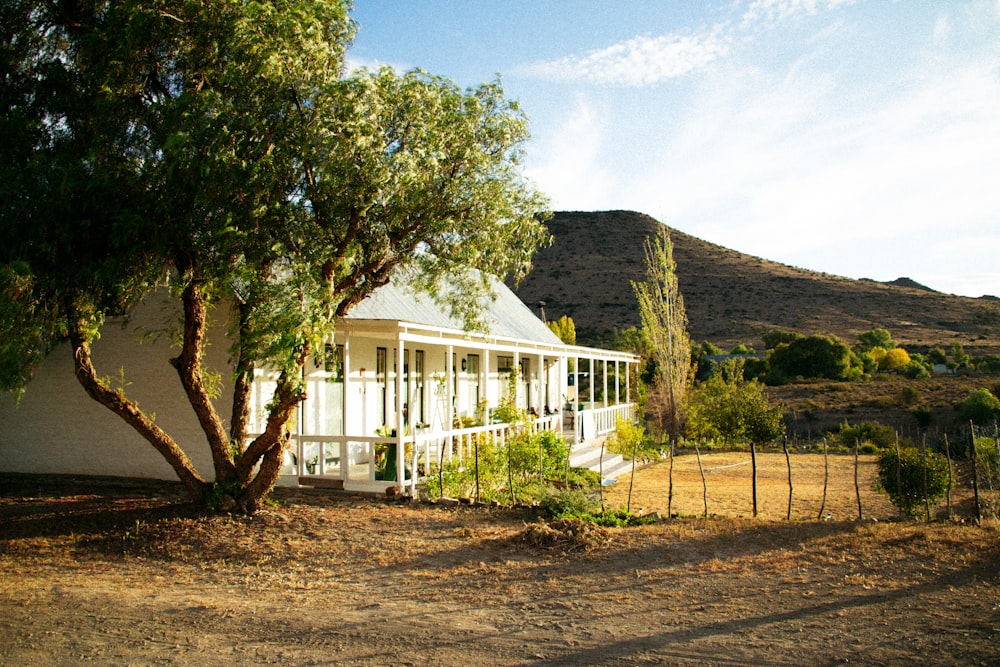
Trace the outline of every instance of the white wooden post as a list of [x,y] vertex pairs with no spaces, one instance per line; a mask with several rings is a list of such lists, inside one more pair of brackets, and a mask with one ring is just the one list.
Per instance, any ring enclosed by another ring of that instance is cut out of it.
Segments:
[[[448,345],[446,355],[446,373],[447,395],[447,409],[446,422],[444,426],[445,432],[450,431],[454,428],[455,406],[455,370],[453,361],[454,359],[454,345]],[[451,440],[450,438],[447,440],[446,461],[451,463],[452,453]]]
[[403,411],[403,401],[406,390],[403,385],[404,375],[404,344],[401,334],[397,334],[397,352],[395,386],[396,395],[395,399],[396,415],[396,441],[394,445],[397,449],[396,463],[397,469],[396,480],[398,488],[404,488],[405,454],[404,438],[405,434],[405,427]]
[[603,390],[602,394],[603,398],[603,407],[607,408],[609,404],[608,399],[608,375],[607,371],[608,367],[608,361],[606,358],[602,360],[602,365],[603,369],[602,376]]
[[[357,412],[350,409],[351,391],[350,392],[351,382],[350,345],[351,335],[347,333],[344,340],[343,365],[343,376],[344,384],[342,412],[343,435],[349,434],[352,428],[348,420],[348,416]],[[340,460],[340,467],[339,476],[341,480],[347,480],[347,470],[349,466],[348,453],[348,446],[346,440],[341,440],[338,444]]]

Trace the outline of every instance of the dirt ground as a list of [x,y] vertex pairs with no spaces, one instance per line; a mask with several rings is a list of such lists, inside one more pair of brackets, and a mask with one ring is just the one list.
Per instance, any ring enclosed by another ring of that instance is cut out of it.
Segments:
[[[822,457],[793,457],[793,521],[787,521],[787,472],[780,454],[761,463],[761,517],[749,520],[749,469],[735,454],[714,454],[704,458],[712,519],[692,518],[703,513],[700,473],[681,457],[676,463],[674,508],[683,518],[623,529],[603,529],[572,522],[538,523],[537,510],[455,506],[338,496],[315,490],[280,489],[278,505],[252,517],[201,516],[181,501],[177,485],[0,476],[0,664],[204,665],[311,664],[386,665],[883,665],[1000,665],[1000,526],[994,521],[895,521],[890,507],[862,483],[865,521],[857,521],[851,457],[832,457],[827,506],[832,520],[815,521],[822,495]],[[665,465],[659,464],[638,471],[630,504],[648,513],[665,509]],[[629,480],[607,488],[606,503],[624,504]],[[953,498],[956,514],[969,515],[968,493]]]

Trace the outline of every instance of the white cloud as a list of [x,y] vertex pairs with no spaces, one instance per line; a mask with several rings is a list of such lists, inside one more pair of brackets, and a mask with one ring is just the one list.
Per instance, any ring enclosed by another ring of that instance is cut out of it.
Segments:
[[725,37],[715,31],[697,35],[639,36],[603,49],[591,51],[581,56],[569,56],[554,60],[537,62],[522,66],[518,71],[523,75],[564,82],[584,82],[605,85],[634,86],[646,86],[682,76],[703,68],[724,55],[728,49]]
[[823,11],[831,10],[854,2],[854,0],[754,0],[748,7],[743,16],[744,27],[757,26],[771,27],[783,23],[801,16],[813,16]]
[[536,157],[534,161],[529,159],[525,172],[551,200],[555,210],[588,210],[600,207],[609,195],[609,177],[601,163],[600,156],[604,135],[600,113],[581,96],[577,96],[575,108],[560,122],[558,130],[533,147],[531,155]]

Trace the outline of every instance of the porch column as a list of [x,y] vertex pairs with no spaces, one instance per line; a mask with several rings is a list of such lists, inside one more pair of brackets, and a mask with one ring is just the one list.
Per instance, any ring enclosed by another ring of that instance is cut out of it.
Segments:
[[619,394],[619,390],[622,385],[621,381],[618,376],[618,361],[619,360],[615,359],[615,405],[622,405],[621,397]]
[[405,449],[404,445],[405,429],[405,423],[403,411],[404,401],[406,397],[403,381],[405,357],[404,352],[404,343],[402,335],[398,333],[397,340],[396,377],[395,376],[396,440],[397,454],[396,461],[397,471],[396,478],[397,486],[403,487],[405,483],[404,475],[405,465]]
[[625,362],[626,386],[626,402],[631,404],[630,383],[630,376],[631,364],[627,361]]
[[521,368],[520,365],[520,353],[516,348],[513,353],[513,362],[512,372],[518,380],[513,383],[513,396],[511,398],[515,409],[519,407],[518,401],[520,384],[523,379],[520,375]]
[[580,386],[580,357],[574,355],[574,398],[572,407],[573,411],[572,419],[574,426],[574,436],[576,443],[580,442],[581,426],[579,416]]
[[[351,426],[347,416],[358,412],[350,409],[351,391],[351,360],[350,347],[351,336],[349,332],[345,335],[344,343],[343,362],[344,388],[342,406],[342,413],[343,435],[348,435],[351,431]],[[343,480],[347,480],[347,471],[349,466],[348,453],[348,446],[343,439],[338,445],[339,449],[340,465],[339,477]],[[359,389],[363,392],[363,383]]]
[[537,370],[536,370],[538,382],[536,386],[534,405],[536,414],[540,417],[544,417],[545,413],[544,406],[546,402],[545,395],[545,354],[539,353],[537,360]]
[[490,354],[489,348],[484,346],[482,353],[483,359],[481,368],[479,369],[480,377],[479,381],[482,388],[482,397],[486,402],[486,420],[489,424],[489,409],[496,404],[493,400],[490,378],[491,377]]
[[606,358],[602,360],[603,370],[602,374],[603,392],[602,394],[603,398],[603,407],[607,408],[609,404],[608,399],[608,361]]
[[[454,345],[448,345],[446,355],[446,365],[447,405],[445,418],[444,431],[451,431],[454,427],[455,405],[455,381],[456,383],[454,364]],[[449,443],[446,450],[446,459],[449,463],[452,458],[452,448]],[[440,446],[444,447],[446,445],[442,444]]]

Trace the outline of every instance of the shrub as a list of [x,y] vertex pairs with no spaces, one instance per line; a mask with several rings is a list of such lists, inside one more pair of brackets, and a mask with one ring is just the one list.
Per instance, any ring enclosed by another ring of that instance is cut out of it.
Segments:
[[637,423],[618,418],[615,430],[608,439],[606,446],[609,451],[627,458],[647,459],[660,458],[661,448],[648,437],[643,426]]
[[949,463],[943,455],[929,450],[922,452],[916,448],[907,447],[899,449],[898,456],[895,448],[883,450],[879,455],[877,464],[878,472],[874,487],[878,491],[886,493],[891,503],[901,512],[909,516],[915,516],[926,502],[935,503],[942,498],[949,489],[949,484],[952,477],[949,473]]
[[895,445],[897,435],[895,430],[890,426],[871,421],[862,422],[856,426],[852,426],[845,420],[841,425],[835,439],[838,443],[848,448],[853,448],[856,443],[869,444],[878,449],[890,448]]
[[955,406],[959,419],[963,421],[971,421],[977,424],[989,424],[996,420],[1000,414],[1000,401],[988,389],[982,388],[971,392],[960,402]]
[[993,488],[995,485],[1000,484],[1000,471],[998,471],[998,459],[996,446],[993,438],[987,436],[975,437],[976,447],[976,461],[977,471],[981,481]]

